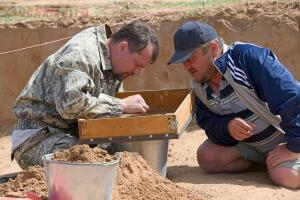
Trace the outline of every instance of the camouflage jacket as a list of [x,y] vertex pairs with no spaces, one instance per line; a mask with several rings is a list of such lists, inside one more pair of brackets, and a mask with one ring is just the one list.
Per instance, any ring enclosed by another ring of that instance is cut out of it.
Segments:
[[15,130],[32,129],[37,129],[47,127],[61,130],[73,134],[77,131],[77,120],[80,118],[93,118],[117,116],[121,115],[122,111],[120,99],[114,98],[115,93],[122,88],[121,82],[117,81],[114,77],[111,70],[112,69],[109,57],[109,51],[107,45],[107,38],[110,31],[108,27],[104,26],[88,28],[82,31],[76,35],[55,53],[49,56],[34,73],[25,87],[17,99],[13,109],[17,119],[15,127]]

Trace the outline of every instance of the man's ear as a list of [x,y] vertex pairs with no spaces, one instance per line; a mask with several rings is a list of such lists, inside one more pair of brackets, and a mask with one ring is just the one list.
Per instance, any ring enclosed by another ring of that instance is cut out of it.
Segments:
[[125,53],[129,52],[128,51],[128,42],[124,41],[123,41],[121,42],[120,42],[118,46],[120,48],[118,48],[120,52]]
[[219,52],[219,46],[216,42],[212,42],[210,45],[210,48],[211,54],[213,57],[214,58],[218,57],[219,55],[218,56]]

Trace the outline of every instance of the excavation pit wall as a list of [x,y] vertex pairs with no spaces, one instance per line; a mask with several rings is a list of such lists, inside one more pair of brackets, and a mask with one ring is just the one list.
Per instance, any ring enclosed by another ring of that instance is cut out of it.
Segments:
[[[300,15],[295,14],[292,19],[279,16],[271,16],[258,12],[241,15],[234,9],[223,9],[222,11],[206,17],[200,17],[181,18],[177,20],[162,20],[153,24],[158,35],[160,44],[160,54],[156,63],[148,67],[141,73],[139,77],[131,77],[125,80],[124,85],[125,90],[150,90],[165,89],[188,88],[190,84],[189,76],[180,65],[173,65],[167,66],[166,63],[173,52],[173,35],[176,29],[184,22],[190,20],[204,20],[213,25],[228,44],[234,41],[238,41],[254,43],[258,45],[270,48],[282,62],[292,73],[299,81],[300,77],[300,72],[299,63],[297,69],[297,61],[299,58],[300,36],[299,29]],[[9,123],[14,122],[14,117],[12,113],[12,107],[17,97],[36,68],[51,54],[63,45],[67,40],[57,42],[7,54],[0,55],[0,92],[1,96],[0,113],[0,129]],[[37,28],[30,28],[21,27],[17,28],[2,28],[0,34],[0,52],[8,51],[63,38],[73,35],[85,28],[74,27],[70,28],[66,27],[49,28],[45,27]],[[119,28],[115,26],[113,30]]]

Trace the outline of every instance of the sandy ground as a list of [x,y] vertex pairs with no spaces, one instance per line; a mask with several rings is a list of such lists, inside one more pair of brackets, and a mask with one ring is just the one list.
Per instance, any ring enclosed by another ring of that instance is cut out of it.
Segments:
[[17,164],[16,161],[11,162],[10,153],[11,145],[10,138],[9,136],[5,136],[0,138],[0,175],[17,172],[21,170]]
[[[295,200],[300,199],[300,191],[295,190],[290,190],[275,186],[271,182],[266,171],[253,171],[244,173],[230,174],[207,174],[202,170],[198,166],[195,155],[198,147],[206,138],[204,132],[193,126],[178,140],[171,140],[168,161],[168,170],[167,177],[178,185],[192,189],[196,192],[205,193],[214,200],[220,199],[225,200],[245,199],[248,200],[266,200],[270,199],[275,200]],[[269,4],[262,10],[260,5],[249,7],[240,8],[246,10],[237,12],[237,9],[229,9],[221,10],[217,16],[223,19],[220,23],[225,21],[224,26],[230,24],[226,22],[233,18],[235,23],[239,25],[239,31],[249,24],[245,24],[245,18],[249,18],[258,21],[272,15],[278,22],[278,24],[287,24],[293,27],[298,31],[300,20],[299,9],[300,1],[295,1],[290,7],[280,4]],[[9,136],[5,136],[0,132],[0,146],[0,175],[20,171],[20,169],[16,163],[10,161],[10,143]],[[282,40],[275,40],[279,42],[280,50],[287,51],[289,47],[280,42]],[[261,29],[267,29],[275,28],[262,23]],[[283,35],[294,39],[289,33],[287,28],[287,33]],[[239,16],[244,12],[248,13],[244,17]],[[255,18],[255,14],[261,16],[260,18]],[[275,18],[273,13],[277,13]],[[292,16],[293,20],[288,19]],[[13,1],[5,1],[10,3]],[[262,11],[265,15],[261,15]],[[26,1],[31,3],[32,1]],[[230,32],[230,35],[234,34]]]
[[[300,195],[300,191],[290,190],[275,186],[271,182],[266,171],[253,171],[244,173],[230,174],[208,174],[198,167],[197,161],[195,155],[198,147],[206,138],[204,132],[195,126],[194,126],[186,131],[179,140],[170,140],[168,163],[168,169],[167,176],[170,180],[179,185],[193,190],[211,198],[208,199],[217,200],[233,200],[238,199],[253,200],[251,199],[260,200],[283,200],[298,200]],[[0,175],[20,171],[20,169],[14,160],[12,163],[10,160],[10,145],[11,147],[9,136],[0,137]]]
[[226,200],[245,199],[250,200],[254,199],[257,200],[277,199],[293,200],[299,199],[300,191],[294,191],[275,186],[271,182],[266,171],[255,171],[243,173],[231,174],[207,174],[199,167],[195,156],[198,147],[206,138],[205,133],[197,128],[198,127],[194,126],[190,131],[185,133],[180,139],[171,141],[170,148],[170,153],[168,165],[168,178],[174,182],[182,186],[211,195],[211,199],[215,200],[219,199]]

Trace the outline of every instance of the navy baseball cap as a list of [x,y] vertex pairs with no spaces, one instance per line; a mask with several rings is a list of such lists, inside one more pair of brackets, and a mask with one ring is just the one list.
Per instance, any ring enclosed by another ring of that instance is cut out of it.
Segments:
[[209,25],[206,23],[198,21],[189,21],[185,23],[175,32],[174,37],[174,42],[175,52],[167,64],[176,63],[182,63],[189,59],[197,47],[206,43],[218,37],[217,33],[214,28]]

